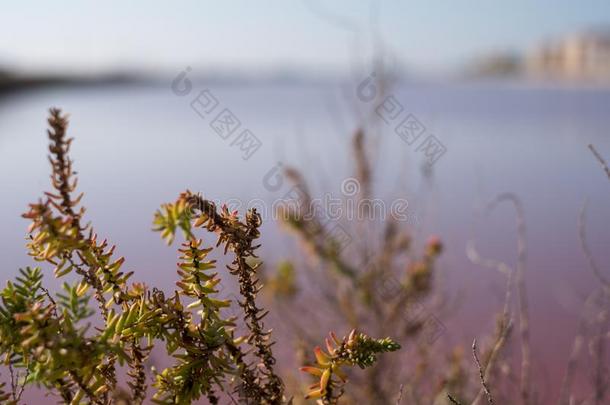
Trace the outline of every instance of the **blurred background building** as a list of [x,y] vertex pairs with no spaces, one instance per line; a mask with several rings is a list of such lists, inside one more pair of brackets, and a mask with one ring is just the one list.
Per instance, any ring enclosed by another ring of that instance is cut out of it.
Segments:
[[601,30],[569,35],[554,41],[550,41],[534,49],[526,58],[527,74],[535,78],[547,78],[574,81],[590,81],[610,83],[610,30]]

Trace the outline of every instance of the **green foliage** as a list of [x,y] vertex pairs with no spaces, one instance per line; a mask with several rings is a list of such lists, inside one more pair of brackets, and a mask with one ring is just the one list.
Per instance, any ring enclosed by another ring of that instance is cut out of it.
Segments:
[[[75,198],[76,182],[68,154],[72,140],[66,138],[67,119],[53,108],[49,120],[50,158],[54,192],[45,193],[46,199],[31,205],[23,216],[31,221],[27,249],[34,260],[50,264],[57,279],[75,272],[78,281],[63,284],[63,291],[54,297],[42,286],[43,274],[40,268],[26,268],[0,292],[0,353],[10,367],[25,370],[25,376],[11,394],[4,391],[6,385],[0,385],[0,403],[16,403],[26,384],[38,384],[58,393],[66,404],[143,403],[147,395],[147,371],[145,363],[153,346],[162,346],[174,362],[162,371],[153,370],[154,377],[152,402],[162,404],[189,404],[203,397],[213,404],[219,403],[219,392],[231,390],[239,396],[240,402],[252,404],[288,404],[282,380],[276,373],[270,331],[266,330],[263,321],[266,313],[255,301],[260,288],[256,274],[260,264],[255,255],[261,219],[255,210],[248,211],[243,220],[223,206],[218,212],[213,203],[189,192],[182,193],[174,203],[164,204],[155,215],[154,227],[170,245],[181,230],[186,239],[179,250],[177,290],[170,296],[159,290],[140,283],[128,283],[133,273],[121,271],[126,259],[114,255],[115,249],[106,240],[100,241],[90,225],[81,225],[85,209],[79,206],[82,194]],[[218,234],[217,246],[224,245],[224,253],[233,252],[234,259],[227,272],[239,282],[241,302],[233,303],[218,296],[219,275],[214,271],[216,262],[206,259],[212,248],[204,248],[202,240],[194,237],[197,228]],[[335,357],[336,364],[368,366],[376,359],[374,354],[395,349],[391,341],[376,341],[359,335],[345,342]],[[238,304],[242,309],[247,335],[235,336],[236,318],[223,316],[223,309]],[[118,384],[116,373],[119,366],[127,366],[129,392]],[[279,273],[283,279],[294,280],[293,268],[286,268]],[[96,303],[99,317],[93,318],[92,297]],[[93,322],[102,323],[93,328]]]
[[42,290],[42,273],[40,269],[27,267],[28,268],[19,270],[20,276],[16,277],[14,282],[8,281],[6,286],[0,293],[1,300],[0,305],[0,349],[2,353],[6,353],[13,361],[16,361],[15,355],[20,363],[23,358],[10,350],[18,345],[22,339],[20,332],[21,324],[17,321],[16,317],[26,312],[37,303],[41,303],[43,299]]
[[57,293],[59,307],[67,312],[66,316],[68,316],[73,322],[78,322],[87,318],[94,314],[95,311],[89,307],[90,295],[85,294],[89,287],[84,283],[72,286],[67,283],[63,283],[63,289],[65,290],[65,294]]
[[373,339],[361,333],[350,337],[345,347],[345,351],[339,353],[339,358],[345,358],[345,361],[351,364],[357,365],[363,369],[372,366],[377,359],[377,354],[395,351],[400,349],[400,345],[389,338],[379,339]]
[[364,334],[353,331],[340,341],[334,333],[330,333],[330,338],[326,339],[327,353],[319,347],[315,347],[316,366],[303,367],[301,370],[319,378],[319,382],[311,386],[307,398],[315,399],[319,398],[324,404],[336,404],[343,393],[343,386],[348,377],[342,369],[343,366],[358,366],[363,369],[372,366],[377,359],[377,354],[395,351],[400,349],[400,345],[389,338],[381,339],[374,339]]
[[276,297],[289,299],[294,297],[298,290],[296,279],[296,272],[293,264],[289,261],[281,261],[277,267],[276,273],[265,282],[267,289]]
[[[226,374],[234,372],[234,362],[225,347],[235,345],[232,331],[233,323],[231,319],[223,319],[219,310],[230,305],[229,301],[217,300],[212,296],[218,292],[215,288],[220,281],[216,273],[207,273],[214,267],[214,262],[205,260],[211,249],[201,249],[201,240],[190,240],[179,250],[182,254],[178,272],[181,280],[176,283],[180,289],[176,294],[171,309],[163,303],[160,307],[168,309],[167,313],[174,313],[174,318],[171,323],[165,325],[158,331],[164,334],[169,330],[174,331],[165,336],[168,353],[172,354],[176,360],[175,365],[156,375],[156,381],[154,385],[158,390],[153,399],[158,404],[190,403],[205,393],[212,399],[214,383],[221,386]],[[185,308],[197,310],[199,320],[189,312],[185,312],[179,299],[179,295],[196,299]]]
[[189,203],[186,199],[181,199],[175,204],[163,204],[160,209],[155,214],[153,222],[155,231],[161,232],[161,236],[170,246],[175,238],[176,230],[181,229],[186,239],[194,239],[191,229],[192,212]]
[[[0,350],[13,365],[27,369],[29,374],[28,382],[37,382],[49,387],[56,387],[61,390],[68,388],[61,379],[74,372],[74,384],[84,384],[85,379],[94,377],[94,369],[108,353],[118,352],[118,348],[106,340],[86,337],[86,327],[77,328],[76,323],[91,312],[83,307],[87,300],[77,293],[77,288],[66,287],[75,294],[74,304],[66,303],[61,314],[57,313],[58,307],[42,288],[42,274],[39,268],[20,270],[21,276],[14,282],[8,282],[6,287],[1,291],[2,301],[0,308]],[[101,381],[91,381],[91,390],[101,387]]]

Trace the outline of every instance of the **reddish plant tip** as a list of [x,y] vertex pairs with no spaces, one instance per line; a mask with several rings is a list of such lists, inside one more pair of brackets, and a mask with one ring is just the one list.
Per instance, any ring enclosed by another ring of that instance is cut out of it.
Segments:
[[443,249],[443,245],[439,237],[435,235],[429,238],[427,243],[426,246],[426,252],[431,256],[437,256],[441,253]]

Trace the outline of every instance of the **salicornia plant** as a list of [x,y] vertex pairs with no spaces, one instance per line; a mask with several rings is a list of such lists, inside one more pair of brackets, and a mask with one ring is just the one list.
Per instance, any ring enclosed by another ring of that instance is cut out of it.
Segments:
[[[173,203],[163,205],[154,218],[155,228],[170,245],[180,230],[186,237],[179,250],[177,290],[170,294],[131,280],[133,273],[124,271],[124,258],[118,257],[108,241],[99,239],[91,225],[84,222],[85,210],[80,204],[83,194],[76,194],[77,184],[69,154],[72,139],[66,138],[67,118],[57,109],[51,109],[49,121],[50,156],[53,191],[45,193],[44,198],[31,205],[24,217],[31,220],[27,248],[34,261],[51,264],[57,279],[75,272],[77,281],[63,283],[63,292],[52,294],[43,285],[41,268],[26,268],[0,292],[0,350],[11,379],[10,387],[0,383],[0,403],[19,404],[25,385],[34,384],[59,395],[65,404],[141,404],[152,389],[151,400],[160,404],[189,404],[201,398],[215,405],[226,395],[235,402],[251,404],[286,404],[292,402],[276,369],[270,331],[262,324],[266,313],[255,300],[260,289],[257,277],[256,251],[261,219],[254,209],[248,211],[243,219],[225,207],[220,209],[200,196],[186,191]],[[316,348],[317,367],[304,369],[321,378],[309,396],[325,404],[334,404],[342,394],[345,376],[340,367],[357,365],[363,368],[373,364],[378,353],[397,350],[399,346],[389,339],[375,340],[363,334],[354,332],[341,341],[333,334],[326,353]],[[214,261],[206,259],[213,247],[206,247],[196,233],[201,230],[217,233],[217,245],[234,255],[228,272],[238,280],[241,301],[237,303],[222,298],[217,288],[220,281]],[[149,370],[145,363],[153,349],[164,348],[172,363],[162,371],[152,370],[154,377],[152,388],[148,387]],[[238,304],[243,313],[243,319],[224,316],[223,308]],[[243,320],[247,329],[246,336],[236,336],[236,325]],[[129,378],[127,384],[120,384],[117,375],[125,369]]]
[[327,353],[323,351],[320,347],[316,347],[314,351],[317,365],[300,368],[301,370],[320,378],[319,383],[313,384],[306,398],[320,398],[324,404],[336,404],[343,393],[342,385],[347,381],[347,376],[340,367],[357,365],[363,369],[374,364],[378,353],[388,352],[397,350],[401,347],[389,338],[376,340],[352,330],[349,336],[340,341],[333,332],[326,340]]

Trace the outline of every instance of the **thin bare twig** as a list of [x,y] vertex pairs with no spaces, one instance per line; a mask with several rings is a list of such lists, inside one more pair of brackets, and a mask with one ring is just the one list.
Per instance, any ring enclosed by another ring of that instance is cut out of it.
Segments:
[[499,196],[495,202],[510,201],[514,207],[516,212],[517,230],[517,259],[516,280],[519,308],[519,319],[522,357],[521,366],[521,397],[524,405],[529,405],[530,401],[530,383],[531,353],[529,337],[529,317],[527,293],[525,278],[525,271],[527,254],[526,241],[526,229],[523,205],[517,196],[512,193],[504,193]]
[[482,368],[477,352],[476,339],[474,339],[472,346],[472,353],[478,368],[480,380],[490,405],[494,405],[494,401],[488,386],[485,380],[483,368]]
[[[518,197],[512,193],[504,193],[497,196],[488,206],[487,211],[490,212],[500,203],[506,201],[511,202],[516,211],[517,233],[517,253],[516,280],[519,308],[519,323],[520,327],[522,359],[521,363],[520,394],[524,405],[530,405],[530,386],[531,352],[529,340],[529,320],[527,294],[525,280],[525,270],[527,254],[526,243],[526,230],[523,206]],[[485,267],[498,269],[501,272],[509,275],[507,294],[507,300],[505,303],[505,315],[507,314],[508,304],[510,297],[510,285],[512,282],[512,271],[509,266],[501,262],[481,258],[474,247],[473,242],[470,242],[467,248],[467,254],[470,260]],[[500,333],[496,346],[498,350],[501,346],[497,343],[503,343],[504,336]],[[472,403],[477,404],[482,394],[482,389]],[[491,370],[490,364],[491,358],[487,365],[485,375]],[[509,323],[507,321],[504,325],[508,328]]]
[[[577,360],[585,340],[585,318],[583,314],[579,323],[578,333],[574,340],[571,353],[568,362],[564,378],[562,382],[559,400],[559,405],[567,405],[573,401],[569,395],[577,364]],[[593,256],[588,244],[586,236],[586,218],[587,200],[585,200],[579,214],[578,221],[578,234],[582,252],[586,259],[589,267],[604,288],[602,295],[606,292],[610,286],[610,282],[601,272]],[[600,163],[610,179],[610,170],[605,161],[595,148],[590,143],[589,148]],[[596,401],[599,401],[599,393],[604,391],[596,390]],[[592,293],[587,299],[585,304],[592,300],[594,296]],[[600,388],[599,378],[596,378],[596,387]],[[598,356],[599,359],[604,356]],[[601,375],[598,372],[597,376]]]
[[449,400],[454,404],[458,405],[462,405],[461,403],[449,394],[447,394]]
[[17,391],[16,382],[17,378],[15,376],[15,374],[12,363],[9,359],[8,367],[10,376],[11,394],[13,398],[13,400],[16,400]]
[[[511,301],[514,275],[515,271],[510,266],[503,262],[492,259],[482,258],[475,246],[474,239],[467,242],[466,253],[468,258],[475,264],[498,271],[507,276],[505,297],[501,323],[494,345],[485,366],[484,374],[484,380],[489,381],[496,360],[505,343],[510,330],[512,329],[511,314]],[[485,393],[484,387],[481,387],[471,405],[478,405]],[[488,206],[487,213],[489,213],[495,206],[493,203]]]
[[[566,368],[560,391],[559,400],[559,405],[569,405],[569,393],[570,393],[576,370],[578,357],[585,341],[585,326],[586,322],[584,314],[581,317],[578,328],[578,332],[573,342],[571,351]],[[587,300],[588,303],[592,298],[594,294],[591,294]]]
[[585,200],[579,214],[578,223],[578,233],[582,252],[586,259],[589,267],[602,285],[607,288],[610,287],[610,282],[602,273],[594,259],[591,251],[588,244],[586,236],[586,217],[587,201]]
[[[595,394],[595,405],[599,405],[603,404],[608,388],[608,382],[605,362],[606,354],[606,347],[605,342],[607,338],[608,330],[608,321],[607,308],[604,308],[597,316],[599,332],[594,338],[595,364],[594,380]],[[607,304],[607,298],[605,294],[601,294],[605,304]]]
[[19,403],[23,395],[25,388],[26,383],[30,374],[30,370],[28,369],[26,369],[25,374],[21,383],[20,382],[19,391],[16,398],[16,402]]
[[404,386],[404,384],[400,384],[400,386],[398,396],[396,401],[396,405],[400,405],[402,401]]
[[[512,328],[512,323],[509,321],[503,329],[499,331],[497,338],[487,361],[484,373],[484,377],[485,381],[489,381],[493,367],[492,367],[496,360],[500,352],[506,341],[507,336]],[[472,403],[472,405],[477,405],[483,396],[486,392],[482,386]]]
[[601,165],[609,179],[610,179],[610,169],[607,164],[603,157],[601,155],[595,148],[592,144],[589,144],[588,147]]

